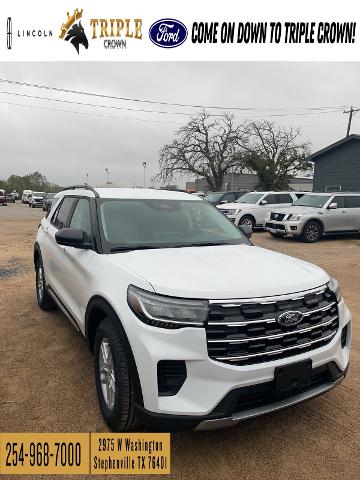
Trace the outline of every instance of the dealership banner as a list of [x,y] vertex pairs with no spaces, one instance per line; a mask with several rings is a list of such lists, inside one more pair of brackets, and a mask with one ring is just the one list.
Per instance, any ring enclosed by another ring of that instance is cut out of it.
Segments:
[[[59,2],[49,2],[45,0],[22,1],[14,0],[0,3],[0,60],[5,61],[206,61],[294,61],[360,61],[360,11],[356,0],[346,0],[342,2],[303,0],[297,3],[283,0],[265,0],[216,2],[204,1],[188,2],[132,0],[101,2],[97,0],[71,0]],[[172,80],[161,78],[162,83]]]

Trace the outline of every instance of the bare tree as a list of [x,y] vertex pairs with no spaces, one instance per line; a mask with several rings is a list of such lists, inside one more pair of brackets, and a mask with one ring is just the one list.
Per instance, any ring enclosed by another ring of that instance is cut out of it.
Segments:
[[309,154],[309,143],[300,141],[299,137],[301,133],[299,129],[280,127],[269,121],[263,121],[248,123],[246,129],[248,134],[239,136],[238,146],[242,154],[242,161],[245,166],[258,175],[259,181],[257,188],[267,190],[279,190],[288,188],[289,179],[299,173],[304,173],[312,170],[312,165],[306,158]]
[[246,134],[242,125],[235,125],[233,115],[225,114],[220,117],[214,117],[203,112],[193,118],[176,132],[176,138],[172,143],[164,145],[160,151],[160,173],[153,179],[169,182],[175,177],[186,175],[190,173],[205,178],[211,190],[221,190],[225,174],[231,172],[238,172],[242,170],[241,156],[236,154],[237,146],[242,142],[246,143],[245,138],[241,138]]

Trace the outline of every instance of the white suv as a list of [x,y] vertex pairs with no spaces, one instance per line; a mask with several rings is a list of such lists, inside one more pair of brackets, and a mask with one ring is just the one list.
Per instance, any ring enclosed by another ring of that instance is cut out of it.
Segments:
[[222,205],[218,205],[219,210],[227,216],[232,221],[237,225],[248,225],[253,229],[256,227],[263,227],[265,221],[265,217],[267,213],[275,208],[289,206],[304,194],[300,192],[249,192],[239,198],[233,203],[229,203]]
[[332,388],[344,378],[348,366],[351,331],[351,315],[342,297],[338,283],[320,268],[296,259],[253,246],[244,233],[248,227],[238,228],[208,202],[186,193],[140,189],[95,189],[84,186],[70,188],[58,194],[49,214],[41,221],[34,249],[37,299],[40,307],[45,310],[58,306],[87,340],[95,358],[95,378],[100,408],[106,422],[112,429],[123,431],[132,429],[142,422],[146,428],[154,431],[215,428],[229,425],[312,398]]

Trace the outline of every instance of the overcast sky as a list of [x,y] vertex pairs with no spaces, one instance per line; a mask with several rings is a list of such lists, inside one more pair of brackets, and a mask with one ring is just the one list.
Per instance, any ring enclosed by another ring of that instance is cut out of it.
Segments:
[[[267,109],[263,111],[235,112],[241,122],[244,115],[268,118],[282,125],[302,128],[304,139],[312,142],[312,150],[316,150],[345,136],[347,120],[340,107],[360,104],[359,94],[360,63],[156,63],[0,63],[0,78],[110,95],[176,103]],[[147,162],[147,186],[158,169],[158,151],[162,145],[172,141],[177,128],[189,119],[187,115],[139,112],[84,106],[10,95],[2,92],[11,92],[57,99],[127,108],[191,113],[196,109],[97,98],[0,83],[0,179],[13,174],[21,175],[38,170],[51,181],[62,185],[85,182],[87,172],[93,185],[102,185],[105,181],[105,168],[110,169],[110,179],[118,186],[143,185],[143,161]],[[321,114],[290,110],[307,107],[334,107],[339,111]],[[88,113],[79,114],[13,105],[4,102]],[[353,123],[353,133],[360,132],[360,111]],[[267,116],[281,113],[287,116]],[[177,183],[182,187],[186,180]]]

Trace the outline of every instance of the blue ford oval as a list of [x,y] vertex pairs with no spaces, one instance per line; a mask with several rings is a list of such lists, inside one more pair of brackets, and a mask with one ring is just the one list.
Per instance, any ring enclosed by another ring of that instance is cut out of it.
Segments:
[[149,36],[152,42],[156,45],[163,48],[173,48],[178,46],[185,42],[188,34],[186,26],[181,22],[174,19],[167,18],[156,21],[152,24],[149,30]]

